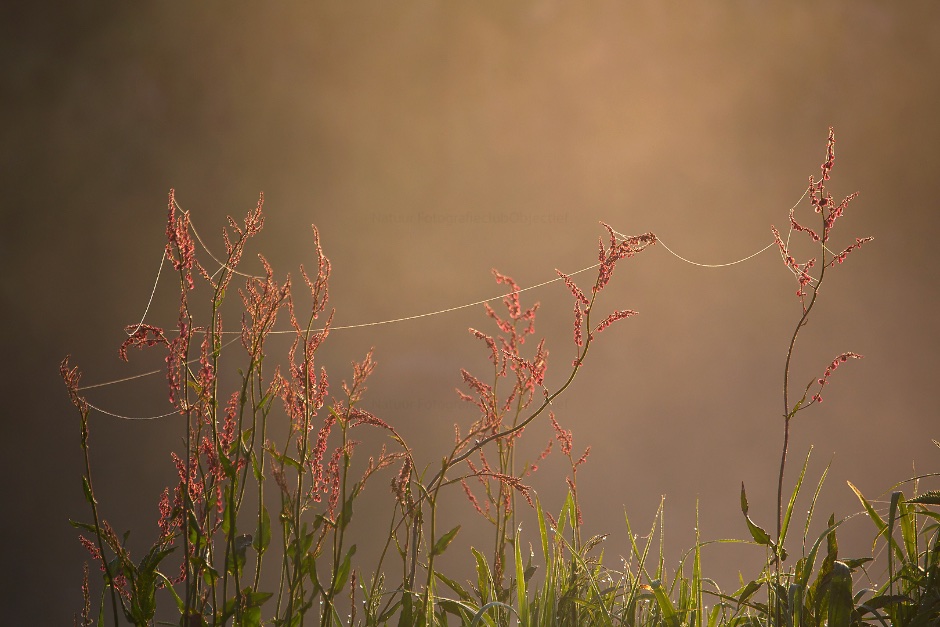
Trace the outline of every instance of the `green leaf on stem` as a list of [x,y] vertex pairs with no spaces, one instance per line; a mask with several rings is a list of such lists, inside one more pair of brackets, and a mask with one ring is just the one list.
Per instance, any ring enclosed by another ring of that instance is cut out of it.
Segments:
[[433,546],[431,553],[432,556],[436,556],[442,554],[453,540],[462,526],[458,525],[452,529],[438,539]]
[[331,587],[331,596],[338,594],[343,588],[345,586],[350,574],[351,566],[351,558],[356,552],[357,547],[354,543],[350,547],[345,556],[334,577],[333,585]]
[[260,523],[254,539],[253,546],[260,556],[267,550],[271,540],[271,530],[270,517],[267,508],[262,505]]
[[472,598],[469,592],[459,583],[447,577],[439,572],[435,571],[434,575],[458,595],[462,601],[471,602]]
[[345,529],[350,522],[353,515],[353,501],[358,495],[361,488],[361,484],[355,483],[350,494],[345,502],[341,513],[336,522],[339,529]]
[[83,485],[83,489],[85,497],[89,504],[94,505],[96,504],[90,484],[89,479],[85,476],[82,477]]
[[746,520],[748,528],[754,540],[759,544],[767,546],[773,546],[770,536],[765,530],[752,521],[748,514],[749,508],[746,496],[744,483],[742,481],[741,492],[741,508]]
[[679,627],[680,623],[675,607],[669,598],[662,584],[661,580],[657,579],[650,583],[657,602],[666,624],[670,627]]
[[485,604],[492,598],[491,593],[494,587],[492,575],[485,557],[475,548],[471,547],[471,551],[475,558],[476,562],[476,567],[478,579],[478,590],[481,604]]
[[235,576],[240,576],[246,561],[246,552],[248,547],[252,545],[252,538],[251,534],[243,534],[234,538],[234,550],[227,551],[226,562],[226,570]]

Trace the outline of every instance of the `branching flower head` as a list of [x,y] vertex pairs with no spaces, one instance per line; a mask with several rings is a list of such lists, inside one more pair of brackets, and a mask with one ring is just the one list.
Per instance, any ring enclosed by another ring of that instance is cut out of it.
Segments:
[[87,414],[89,406],[87,400],[80,394],[78,384],[81,378],[81,373],[78,367],[69,367],[69,356],[66,356],[60,364],[60,374],[67,388],[71,401],[79,410],[83,415]]
[[[849,203],[858,196],[857,192],[850,194],[837,205],[826,189],[826,181],[831,180],[831,173],[835,160],[834,146],[835,142],[833,130],[830,126],[825,159],[821,166],[821,178],[817,181],[814,176],[809,176],[809,185],[807,190],[814,213],[822,215],[822,227],[820,232],[800,223],[794,215],[794,207],[789,212],[790,231],[804,234],[817,244],[821,244],[824,261],[827,252],[833,255],[832,260],[826,260],[822,271],[835,265],[843,263],[849,254],[874,238],[856,238],[855,242],[837,254],[831,252],[826,246],[830,239],[832,230],[837,220],[843,216]],[[817,280],[809,271],[817,264],[815,257],[804,263],[798,263],[791,254],[788,237],[785,242],[777,229],[772,227],[774,238],[785,264],[798,280],[799,287],[796,293],[802,303],[807,295],[807,286],[812,287]]]
[[124,362],[128,361],[127,349],[132,346],[139,348],[150,347],[160,344],[168,346],[170,342],[166,337],[162,328],[147,324],[129,325],[124,330],[131,335],[123,342],[119,348],[119,356]]

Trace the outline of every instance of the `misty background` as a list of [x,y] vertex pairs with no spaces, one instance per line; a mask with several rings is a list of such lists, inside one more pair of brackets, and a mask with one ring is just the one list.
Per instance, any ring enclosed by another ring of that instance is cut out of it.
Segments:
[[[600,219],[627,235],[651,231],[686,259],[715,264],[742,259],[768,245],[823,160],[828,126],[836,131],[836,163],[828,189],[837,199],[860,190],[832,235],[837,249],[869,234],[876,238],[829,275],[810,324],[801,334],[793,371],[797,389],[845,350],[865,355],[836,372],[823,402],[794,421],[789,479],[811,445],[810,485],[831,462],[817,517],[846,516],[861,509],[846,480],[874,499],[908,476],[938,471],[936,387],[940,165],[940,8],[934,3],[726,3],[598,2],[348,3],[319,1],[270,3],[22,4],[1,9],[3,228],[0,233],[4,322],[3,600],[10,624],[68,624],[81,605],[81,565],[88,557],[67,520],[91,517],[82,495],[78,417],[58,376],[58,364],[67,353],[90,385],[161,367],[162,353],[132,351],[128,365],[116,358],[124,326],[141,320],[163,249],[169,188],[217,256],[226,214],[240,220],[265,194],[266,227],[250,246],[240,270],[261,273],[255,253],[263,252],[280,278],[316,261],[308,225],[316,223],[334,270],[329,288],[338,326],[433,312],[501,295],[489,271],[495,267],[525,287],[595,263]],[[665,494],[667,563],[671,569],[694,540],[696,498],[703,539],[747,536],[738,498],[745,480],[754,519],[772,528],[781,435],[783,359],[800,311],[795,282],[773,249],[728,269],[707,269],[683,263],[657,245],[618,266],[597,310],[636,309],[641,315],[605,330],[555,414],[592,455],[577,475],[587,534],[608,533],[607,562],[628,554],[624,511],[644,531]],[[435,463],[475,414],[456,399],[461,367],[484,374],[488,352],[466,329],[494,330],[479,306],[422,319],[332,333],[319,354],[336,388],[371,346],[378,364],[362,406],[398,427],[423,462]],[[93,473],[103,516],[121,533],[129,528],[138,559],[155,537],[158,495],[176,479],[169,451],[180,450],[180,419],[132,422],[91,414]],[[541,301],[535,336],[548,338],[550,388],[562,382],[573,355],[570,294],[559,282],[522,294],[523,305]],[[92,403],[126,417],[169,412],[163,375],[88,391]],[[707,548],[703,567],[729,589],[764,560],[760,548]],[[468,543],[488,542],[489,530],[458,494],[445,517],[468,523],[447,555],[452,572],[469,572]],[[565,463],[557,452],[531,480],[547,510],[557,512],[564,496]],[[146,321],[173,328],[178,304],[172,272],[164,272]],[[868,555],[872,524],[858,517],[839,532],[843,555]],[[385,521],[390,476],[381,476],[363,494]],[[552,434],[544,423],[525,432],[531,451],[541,450]],[[362,547],[376,539],[366,519],[355,532]],[[575,277],[586,288],[594,273]]]

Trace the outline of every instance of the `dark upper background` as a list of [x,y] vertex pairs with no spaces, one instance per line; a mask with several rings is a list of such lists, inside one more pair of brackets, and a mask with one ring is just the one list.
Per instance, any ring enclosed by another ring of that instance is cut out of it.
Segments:
[[[57,375],[58,362],[68,352],[91,384],[158,367],[159,356],[133,352],[129,366],[116,360],[122,326],[140,319],[161,254],[167,191],[172,186],[210,246],[218,249],[225,214],[241,218],[265,191],[267,223],[252,250],[265,252],[281,275],[313,260],[307,224],[317,223],[335,270],[331,286],[338,324],[353,324],[431,311],[501,294],[488,273],[495,266],[527,286],[593,263],[600,219],[629,234],[652,230],[680,255],[709,263],[737,260],[765,246],[822,161],[828,125],[837,131],[833,195],[862,192],[836,230],[836,246],[868,234],[877,239],[833,273],[795,361],[795,381],[807,381],[844,349],[867,356],[837,373],[824,402],[795,423],[792,471],[812,443],[811,482],[832,462],[819,517],[858,511],[845,479],[875,497],[912,473],[938,470],[936,388],[940,166],[940,9],[932,2],[848,4],[732,2],[710,7],[653,3],[274,3],[266,8],[212,2],[4,7],[0,87],[3,199],[4,425],[3,598],[9,624],[65,624],[79,607],[82,552],[66,519],[85,519],[77,420]],[[746,535],[737,500],[740,480],[747,480],[755,516],[771,526],[780,431],[782,361],[799,309],[792,280],[773,251],[723,271],[690,267],[657,247],[619,266],[601,308],[637,308],[642,315],[603,334],[557,417],[594,451],[579,476],[589,532],[609,532],[608,557],[625,554],[623,511],[642,529],[666,494],[668,544],[674,558],[691,543],[697,495],[704,538]],[[416,321],[334,333],[323,352],[335,385],[373,344],[379,364],[364,405],[400,427],[423,459],[431,462],[472,414],[453,399],[461,366],[482,372],[486,354],[465,328],[488,325],[479,307]],[[125,422],[95,413],[92,426],[96,480],[104,515],[143,544],[153,539],[157,496],[173,475],[167,451],[178,446],[179,425],[171,421]],[[558,383],[572,357],[569,295],[556,283],[523,296],[543,303],[538,326],[551,350],[549,382]],[[140,416],[167,411],[161,376],[94,391],[91,401],[118,413]],[[718,549],[705,555],[705,566],[733,586],[736,560],[751,564],[758,550]],[[558,458],[533,480],[550,510],[560,505],[564,467]],[[172,327],[175,309],[172,275],[165,274],[147,319]],[[857,519],[846,537],[872,537],[864,521]],[[533,450],[550,437],[544,426],[532,430]],[[467,518],[470,506],[455,500],[450,516]],[[869,547],[860,538],[845,550],[863,555]],[[385,499],[384,477],[366,494]],[[242,269],[260,268],[249,254]]]

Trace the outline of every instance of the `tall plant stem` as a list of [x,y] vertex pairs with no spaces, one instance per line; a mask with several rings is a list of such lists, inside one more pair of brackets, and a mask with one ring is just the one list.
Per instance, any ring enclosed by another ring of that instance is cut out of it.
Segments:
[[[787,353],[784,372],[783,398],[784,404],[784,433],[777,489],[777,512],[776,543],[774,550],[775,579],[776,585],[775,596],[780,589],[780,569],[783,556],[783,486],[789,442],[790,424],[792,418],[798,410],[798,406],[791,409],[789,399],[789,383],[791,363],[800,329],[807,324],[808,317],[816,302],[820,288],[824,279],[826,266],[826,248],[825,243],[828,233],[824,215],[824,221],[823,238],[821,244],[821,253],[822,263],[819,277],[813,289],[813,294],[808,305],[804,306],[802,315],[792,334]],[[780,626],[781,620],[779,599],[774,598],[774,606],[775,624]]]
[[781,456],[781,461],[778,479],[777,502],[777,535],[778,543],[781,539],[783,507],[782,503],[783,497],[783,484],[789,441],[790,422],[793,417],[795,410],[790,409],[789,398],[789,383],[791,362],[794,353],[795,345],[800,329],[807,324],[809,314],[813,308],[818,296],[818,291],[825,276],[825,252],[823,252],[823,265],[810,302],[806,307],[792,335],[789,345],[785,364],[783,394],[784,400],[784,437]]
[[114,577],[110,566],[104,556],[103,541],[101,535],[100,521],[97,509],[97,503],[92,485],[90,459],[88,443],[88,410],[84,409],[81,413],[81,443],[84,456],[85,468],[85,480],[87,485],[88,497],[92,511],[96,534],[96,539],[101,560],[108,578],[114,623],[115,627],[119,626],[119,617],[117,609],[118,603],[114,583]]

